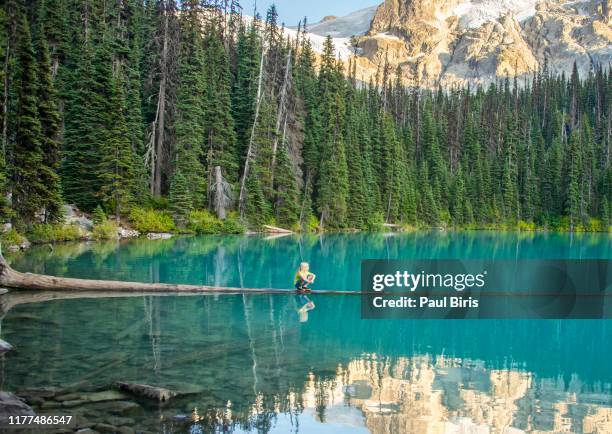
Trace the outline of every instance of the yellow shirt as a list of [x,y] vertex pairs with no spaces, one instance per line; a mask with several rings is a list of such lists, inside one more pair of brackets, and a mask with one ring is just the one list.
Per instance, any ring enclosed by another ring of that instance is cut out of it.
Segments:
[[312,275],[312,273],[308,272],[304,272],[298,271],[296,274],[294,281],[294,285],[296,283],[302,279],[306,281],[307,281],[310,275]]

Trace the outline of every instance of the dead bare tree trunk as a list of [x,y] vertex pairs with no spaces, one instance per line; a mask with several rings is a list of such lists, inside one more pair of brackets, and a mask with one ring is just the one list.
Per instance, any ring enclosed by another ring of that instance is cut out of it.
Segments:
[[253,144],[254,140],[256,127],[259,115],[261,102],[264,68],[265,49],[262,41],[259,76],[258,81],[258,87],[256,101],[256,106],[251,133],[248,146],[244,169],[241,182],[239,197],[239,208],[240,216],[244,218],[244,214],[246,207],[246,181],[249,175],[250,163],[251,160],[254,156]]
[[[276,123],[275,134],[273,145],[271,163],[271,184],[270,188],[273,188],[276,161],[276,157],[278,146],[280,129],[282,120],[286,118],[286,105],[287,95],[290,84],[291,57],[292,53],[291,49],[288,50],[284,79],[282,84],[279,104]],[[284,134],[283,139],[284,141]]]
[[230,207],[233,201],[233,194],[231,184],[223,178],[221,168],[220,166],[214,166],[214,184],[212,187],[212,193],[214,194],[213,205],[218,218],[222,220],[226,220],[226,211],[228,207]]
[[152,173],[153,177],[152,182],[151,193],[156,197],[161,197],[161,184],[162,158],[165,127],[166,99],[166,93],[168,69],[168,12],[164,2],[162,2],[163,14],[164,14],[163,23],[163,41],[160,65],[160,74],[161,74],[158,93],[158,99],[156,115],[155,136],[155,148],[154,157],[151,162],[153,165]]

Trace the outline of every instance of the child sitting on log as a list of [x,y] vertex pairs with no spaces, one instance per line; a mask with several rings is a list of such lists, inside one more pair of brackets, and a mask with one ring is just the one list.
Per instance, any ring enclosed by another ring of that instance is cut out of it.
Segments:
[[306,262],[302,262],[296,274],[294,281],[294,285],[298,292],[312,292],[308,287],[309,284],[313,283],[316,277],[313,273],[309,272],[309,264]]

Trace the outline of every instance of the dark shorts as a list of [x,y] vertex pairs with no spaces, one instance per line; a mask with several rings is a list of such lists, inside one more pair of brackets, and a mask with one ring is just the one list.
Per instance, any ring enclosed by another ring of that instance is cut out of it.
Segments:
[[295,288],[298,290],[306,289],[309,283],[309,282],[303,279],[299,279],[295,284]]

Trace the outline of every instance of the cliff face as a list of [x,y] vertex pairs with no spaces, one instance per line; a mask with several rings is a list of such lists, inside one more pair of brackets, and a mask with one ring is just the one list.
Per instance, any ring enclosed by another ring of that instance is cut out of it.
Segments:
[[400,67],[404,81],[409,84],[428,86],[478,84],[486,85],[500,77],[525,76],[542,67],[547,60],[551,72],[570,72],[575,60],[581,74],[586,74],[593,65],[601,64],[606,68],[612,60],[612,36],[610,0],[543,0],[386,0],[375,12],[368,33],[358,38],[357,77],[368,81],[387,60],[393,69]]

